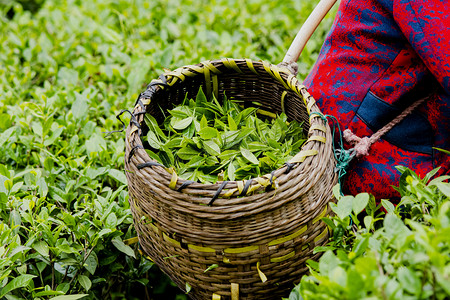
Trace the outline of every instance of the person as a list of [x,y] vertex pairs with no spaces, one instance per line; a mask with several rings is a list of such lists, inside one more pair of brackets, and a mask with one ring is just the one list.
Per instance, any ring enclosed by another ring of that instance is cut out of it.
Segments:
[[[359,137],[369,137],[397,116],[409,106],[420,99],[427,98],[424,102],[371,146],[368,154],[351,161],[342,186],[344,194],[355,194],[363,192],[370,192],[378,199],[398,199],[399,193],[391,186],[397,186],[401,175],[396,166],[401,165],[409,168],[422,176],[437,167],[441,167],[436,175],[449,174],[450,164],[450,155],[437,149],[450,150],[450,27],[449,0],[342,0],[332,27],[322,47],[318,58],[312,70],[303,83],[315,99],[323,113],[337,117],[341,127],[349,129]],[[347,149],[352,146],[346,143]]]

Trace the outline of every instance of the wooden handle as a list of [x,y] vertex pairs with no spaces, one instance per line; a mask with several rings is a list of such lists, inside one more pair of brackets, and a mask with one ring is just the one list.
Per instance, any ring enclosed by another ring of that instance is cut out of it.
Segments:
[[314,9],[300,29],[291,45],[286,54],[283,60],[283,64],[284,63],[290,64],[297,61],[308,40],[309,40],[315,30],[328,12],[338,0],[321,0],[318,4]]

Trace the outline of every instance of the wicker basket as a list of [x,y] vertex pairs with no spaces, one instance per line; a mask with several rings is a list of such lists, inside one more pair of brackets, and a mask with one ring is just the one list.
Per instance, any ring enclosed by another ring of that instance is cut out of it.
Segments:
[[[125,161],[131,207],[140,244],[144,252],[184,291],[187,283],[191,288],[188,295],[193,299],[278,299],[282,296],[288,296],[289,291],[307,270],[305,260],[318,258],[318,254],[313,254],[314,247],[326,243],[328,236],[327,226],[319,219],[329,213],[328,203],[333,200],[332,187],[337,183],[330,128],[324,120],[314,99],[287,69],[267,63],[241,59],[222,59],[183,67],[164,74],[150,84],[145,92],[141,94],[134,109],[132,119],[127,129]],[[228,98],[243,100],[246,106],[254,106],[257,101],[261,110],[276,113],[285,112],[289,119],[303,122],[309,138],[300,151],[290,162],[270,174],[243,182],[219,182],[215,184],[203,184],[179,179],[175,173],[152,160],[146,153],[141,137],[148,130],[143,120],[145,113],[150,114],[160,121],[164,120],[162,112],[182,102],[186,95],[194,98],[200,86],[209,94],[214,93],[219,100],[225,93]]]

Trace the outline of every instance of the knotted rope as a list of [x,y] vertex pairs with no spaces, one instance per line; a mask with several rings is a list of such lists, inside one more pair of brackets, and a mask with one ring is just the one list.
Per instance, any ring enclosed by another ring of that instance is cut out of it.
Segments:
[[360,157],[368,155],[370,147],[374,143],[395,126],[399,123],[417,107],[425,101],[428,97],[420,99],[415,102],[407,108],[399,115],[375,133],[370,137],[365,137],[361,138],[356,135],[349,129],[345,129],[343,133],[343,137],[349,144],[353,145],[356,157]]
[[[330,119],[332,127],[332,133],[334,142],[333,145],[333,151],[336,162],[335,172],[338,174],[338,182],[342,188],[342,180],[346,173],[351,160],[355,157],[361,157],[368,154],[370,146],[378,140],[382,136],[399,123],[416,108],[425,101],[428,97],[424,98],[420,99],[415,102],[394,119],[379,130],[370,137],[365,137],[361,138],[355,135],[350,129],[346,129],[342,132],[337,118],[331,115],[324,115],[318,112],[314,112],[310,114],[318,114],[326,123]],[[344,148],[343,137],[349,144],[353,145],[353,148],[347,149]],[[338,139],[335,139],[335,132],[337,131],[339,135]]]

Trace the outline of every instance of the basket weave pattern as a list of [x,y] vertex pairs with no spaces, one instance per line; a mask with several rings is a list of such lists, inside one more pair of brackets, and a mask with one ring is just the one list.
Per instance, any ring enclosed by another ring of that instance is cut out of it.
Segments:
[[[144,252],[183,290],[187,282],[192,288],[188,295],[193,299],[276,299],[288,295],[289,291],[307,270],[305,260],[318,258],[313,253],[314,247],[326,243],[328,236],[328,230],[320,218],[329,214],[328,202],[333,201],[332,188],[337,182],[330,129],[322,117],[314,99],[288,70],[266,63],[240,59],[223,59],[180,68],[165,74],[151,83],[145,92],[141,94],[134,109],[132,120],[127,128],[125,161],[126,173],[129,185],[130,203],[139,240]],[[269,174],[246,181],[204,184],[179,179],[174,171],[159,165],[149,157],[145,151],[141,136],[147,130],[143,121],[145,113],[152,114],[159,122],[163,120],[163,112],[181,103],[186,95],[194,99],[200,85],[207,94],[214,93],[220,102],[224,92],[228,98],[245,101],[244,106],[259,106],[261,114],[285,112],[289,120],[301,121],[309,137],[301,150],[288,164]],[[205,272],[212,265],[218,266]]]

